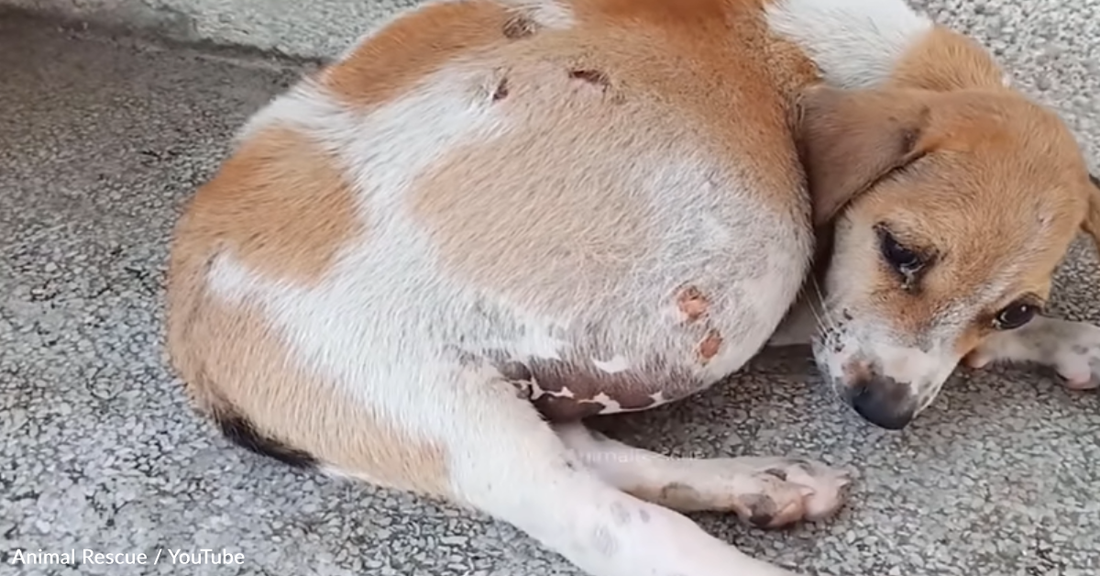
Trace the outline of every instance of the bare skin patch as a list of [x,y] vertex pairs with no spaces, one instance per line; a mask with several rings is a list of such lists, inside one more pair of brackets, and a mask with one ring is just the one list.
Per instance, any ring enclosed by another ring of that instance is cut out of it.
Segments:
[[703,341],[699,344],[698,351],[699,357],[704,363],[714,358],[720,352],[723,341],[723,339],[719,331],[715,329],[710,329]]
[[648,364],[614,373],[605,372],[590,362],[583,361],[539,359],[528,361],[526,365],[534,383],[530,400],[543,415],[552,421],[566,421],[577,420],[597,415],[648,409],[692,394],[702,388],[702,382],[685,370],[671,369],[662,364]]
[[546,395],[542,395],[532,402],[542,415],[552,421],[566,421],[586,419],[600,414],[609,406],[591,399],[584,401],[575,398]]
[[611,87],[611,81],[605,73],[594,69],[579,69],[569,71],[569,77],[576,80],[580,80],[599,87],[606,90]]
[[505,77],[500,79],[492,95],[492,100],[495,102],[499,102],[508,96],[509,92],[508,81],[507,77]]
[[693,286],[688,286],[681,291],[677,298],[678,308],[688,322],[693,322],[698,320],[705,315],[709,307],[709,303],[705,295],[697,288]]
[[316,284],[331,266],[340,247],[353,238],[361,237],[366,231],[358,213],[352,186],[337,161],[306,135],[287,128],[271,128],[257,134],[244,143],[223,165],[211,181],[200,188],[188,207],[182,225],[188,228],[187,236],[178,240],[184,244],[199,241],[207,244],[200,249],[227,251],[248,268],[267,277],[308,285]]

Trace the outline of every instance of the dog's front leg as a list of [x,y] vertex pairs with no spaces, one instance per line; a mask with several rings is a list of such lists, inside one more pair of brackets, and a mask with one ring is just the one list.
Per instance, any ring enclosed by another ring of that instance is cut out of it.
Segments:
[[515,526],[592,576],[794,576],[789,572],[750,557],[706,532],[685,515],[623,492],[588,467],[527,401],[517,398],[512,384],[483,370],[465,372],[463,389],[470,393],[461,397],[462,418],[456,417],[456,427],[447,443],[451,461],[450,476],[455,498]]
[[582,461],[600,477],[619,489],[648,501],[683,512],[710,511],[735,513],[745,521],[762,528],[776,528],[804,520],[814,521],[833,515],[844,502],[850,481],[848,474],[819,463],[796,458],[770,457],[747,457],[706,459],[669,457],[625,444],[588,429],[582,423],[556,426],[560,436]]
[[1017,330],[994,333],[965,359],[971,367],[980,368],[993,362],[1020,363],[1031,363],[1054,368],[1066,381],[1067,388],[1080,390],[1100,388],[1100,328],[1089,323],[1072,321],[1040,316]]

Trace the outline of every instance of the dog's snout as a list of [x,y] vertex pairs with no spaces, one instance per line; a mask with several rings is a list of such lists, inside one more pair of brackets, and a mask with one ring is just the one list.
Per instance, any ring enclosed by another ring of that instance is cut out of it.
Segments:
[[891,430],[899,430],[905,428],[912,420],[915,414],[915,405],[910,399],[908,386],[891,378],[875,375],[871,375],[862,379],[849,388],[849,403],[864,419],[880,427]]

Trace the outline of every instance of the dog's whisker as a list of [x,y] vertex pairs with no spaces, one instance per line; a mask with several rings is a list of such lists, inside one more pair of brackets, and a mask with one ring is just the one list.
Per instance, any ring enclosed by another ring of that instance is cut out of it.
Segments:
[[[819,324],[827,334],[832,334],[837,328],[837,324],[829,312],[829,308],[826,303],[824,294],[816,277],[811,277],[812,285],[815,297],[810,303],[811,309],[818,320]],[[820,310],[815,308],[820,307]]]

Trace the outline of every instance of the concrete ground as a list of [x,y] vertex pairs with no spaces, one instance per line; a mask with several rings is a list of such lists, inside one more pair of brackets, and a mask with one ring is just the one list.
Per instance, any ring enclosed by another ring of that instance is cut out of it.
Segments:
[[[511,528],[442,504],[293,470],[230,446],[190,413],[160,351],[161,293],[167,236],[179,206],[217,165],[231,132],[256,108],[295,77],[298,71],[273,61],[236,59],[66,31],[44,23],[0,17],[0,438],[0,574],[99,574],[543,576],[579,574]],[[755,531],[719,515],[696,515],[707,529],[764,558],[818,575],[1096,576],[1100,568],[1100,395],[1065,392],[1048,373],[1029,370],[961,371],[932,409],[902,434],[871,428],[829,397],[803,356],[766,356],[732,382],[678,405],[613,421],[619,435],[640,445],[683,455],[801,454],[853,469],[859,478],[851,505],[833,521],[776,532]],[[1062,112],[1096,162],[1100,157],[1100,3],[1083,1],[951,2],[936,1],[934,14],[974,34],[993,48],[1027,90]],[[1090,249],[1081,242],[1060,275],[1055,308],[1061,314],[1100,323],[1100,270]],[[98,552],[162,554],[156,566],[17,566],[10,572],[16,550],[63,552],[85,548]],[[171,550],[225,549],[243,555],[240,566],[185,566],[171,562]]]
[[353,41],[363,33],[365,27],[385,19],[396,10],[417,4],[420,0],[85,0],[0,0],[0,5],[38,12],[72,21],[126,29],[182,41],[224,45],[241,45],[301,58],[316,58],[339,52],[349,42]]

